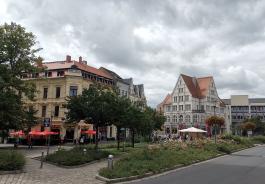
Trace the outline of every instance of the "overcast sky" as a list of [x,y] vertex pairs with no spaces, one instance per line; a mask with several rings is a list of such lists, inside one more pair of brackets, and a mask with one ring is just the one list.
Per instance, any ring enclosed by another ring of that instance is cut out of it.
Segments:
[[133,0],[129,1],[115,0],[44,0],[40,1],[32,0],[0,0],[0,24],[13,21],[22,25],[35,34],[40,46],[44,49],[39,53],[46,61],[63,60],[67,53],[77,60],[80,55],[91,65],[97,67],[103,66],[115,71],[123,77],[133,77],[135,83],[143,83],[149,106],[155,106],[162,101],[166,94],[171,92],[180,73],[195,76],[206,76],[213,75],[221,98],[227,98],[234,94],[247,94],[251,97],[265,97],[265,92],[265,1],[247,0],[201,0],[173,1],[167,0]]

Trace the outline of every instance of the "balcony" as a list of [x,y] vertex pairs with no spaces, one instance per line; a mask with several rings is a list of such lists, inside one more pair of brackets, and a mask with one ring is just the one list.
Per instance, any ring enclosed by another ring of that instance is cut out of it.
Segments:
[[205,113],[205,110],[203,109],[199,110],[192,110],[192,113]]

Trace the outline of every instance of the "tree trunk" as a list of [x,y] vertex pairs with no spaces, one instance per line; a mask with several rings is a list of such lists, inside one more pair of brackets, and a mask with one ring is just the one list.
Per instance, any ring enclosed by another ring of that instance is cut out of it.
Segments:
[[96,125],[96,132],[95,145],[95,150],[98,150],[98,125]]
[[132,137],[132,141],[131,139],[132,143],[132,147],[134,148],[135,138],[135,134],[134,129],[131,129]]
[[117,148],[119,151],[120,147],[120,127],[117,127]]

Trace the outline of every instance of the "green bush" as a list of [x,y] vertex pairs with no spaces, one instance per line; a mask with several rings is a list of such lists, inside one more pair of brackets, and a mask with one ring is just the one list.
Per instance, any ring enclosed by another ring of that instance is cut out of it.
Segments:
[[265,136],[254,136],[253,138],[252,136],[252,141],[255,143],[265,143]]
[[48,161],[59,164],[59,165],[72,166],[84,164],[92,161],[97,160],[104,158],[108,158],[107,157],[109,154],[109,152],[100,150],[96,151],[97,150],[87,149],[86,153],[85,155],[83,151],[84,150],[77,147],[71,150],[60,150],[54,153],[47,156],[46,159]]
[[24,155],[16,151],[10,150],[0,150],[0,170],[10,171],[13,170],[19,170],[23,168],[25,164],[25,159]]
[[230,149],[227,145],[221,144],[223,145],[218,145],[217,148],[218,151],[228,154],[231,154],[232,151],[231,148]]

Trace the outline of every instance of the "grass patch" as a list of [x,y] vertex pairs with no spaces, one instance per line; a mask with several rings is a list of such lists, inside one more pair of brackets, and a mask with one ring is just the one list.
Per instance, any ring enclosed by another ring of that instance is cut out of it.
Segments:
[[165,169],[173,167],[180,164],[184,165],[188,165],[198,161],[208,160],[206,159],[212,158],[222,153],[230,153],[236,150],[248,147],[248,143],[241,140],[241,144],[235,141],[228,140],[230,141],[222,141],[221,143],[215,144],[210,141],[206,143],[204,142],[197,142],[189,144],[181,143],[172,143],[160,145],[153,145],[152,147],[148,147],[142,148],[132,152],[130,152],[121,159],[114,164],[113,170],[109,170],[108,168],[104,168],[99,171],[100,175],[110,179],[124,177],[139,175],[143,175],[150,172],[157,173],[161,172]]
[[23,154],[13,150],[0,150],[0,170],[3,171],[21,170],[24,166],[26,161],[25,162],[25,158]]

